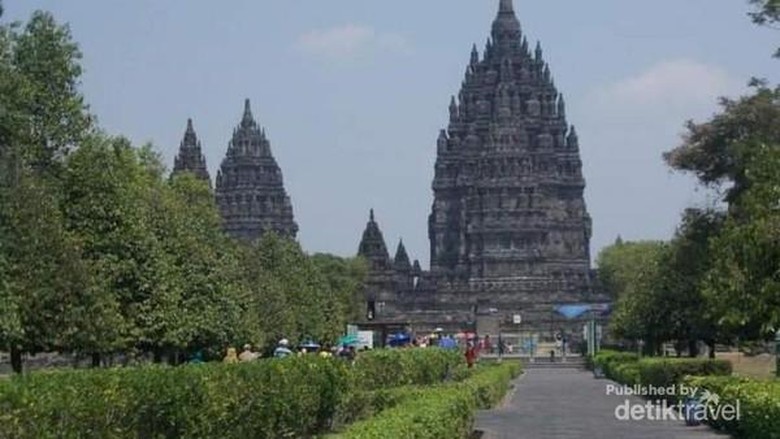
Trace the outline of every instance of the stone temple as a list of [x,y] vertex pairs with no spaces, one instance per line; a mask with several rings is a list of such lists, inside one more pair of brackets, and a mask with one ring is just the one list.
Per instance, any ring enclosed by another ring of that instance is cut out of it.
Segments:
[[442,328],[454,331],[480,320],[480,316],[493,316],[495,330],[549,334],[556,331],[581,332],[582,321],[565,319],[554,310],[560,305],[607,302],[594,292],[590,253],[591,221],[583,196],[585,188],[577,132],[567,121],[565,100],[556,87],[539,42],[532,51],[510,0],[502,0],[483,54],[474,45],[459,95],[450,99],[448,128],[439,132],[433,184],[434,200],[428,224],[430,247],[430,271],[422,271],[418,262],[411,263],[402,243],[391,260],[373,211],[359,247],[359,254],[371,261],[371,278],[366,290],[366,318],[375,322],[408,323],[416,329]]
[[259,238],[266,232],[274,232],[283,237],[296,238],[298,227],[294,220],[292,205],[283,185],[282,172],[272,154],[269,141],[264,130],[257,124],[252,114],[249,100],[247,98],[242,119],[235,129],[226,154],[216,178],[216,199],[223,221],[224,230],[234,238],[246,241],[253,241]]
[[[234,131],[228,146],[227,152],[216,178],[216,200],[223,222],[224,231],[234,238],[247,242],[251,242],[261,237],[265,232],[274,232],[282,237],[295,238],[299,227],[294,221],[292,205],[284,187],[282,173],[272,154],[269,141],[264,130],[257,123],[253,117],[249,100],[247,98],[241,121]],[[187,128],[174,164],[174,174],[188,172],[210,182],[205,160],[191,120],[188,120]]]
[[207,167],[205,158],[202,153],[202,148],[200,143],[194,130],[192,119],[188,119],[184,137],[180,145],[179,152],[174,162],[173,175],[185,172],[189,172],[193,174],[198,178],[206,181],[211,184],[210,176]]

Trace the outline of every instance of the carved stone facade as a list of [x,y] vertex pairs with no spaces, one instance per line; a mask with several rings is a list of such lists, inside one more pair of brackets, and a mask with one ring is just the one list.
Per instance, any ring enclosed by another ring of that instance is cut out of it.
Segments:
[[[433,186],[434,201],[429,219],[431,272],[414,271],[402,246],[397,261],[390,261],[373,214],[359,251],[373,262],[372,280],[367,289],[367,301],[375,319],[389,321],[408,321],[419,328],[446,327],[454,330],[475,319],[477,314],[493,311],[509,319],[520,314],[527,331],[569,325],[574,330],[580,322],[554,323],[556,305],[607,301],[593,292],[589,247],[592,227],[583,196],[585,187],[577,133],[567,122],[565,101],[555,85],[539,43],[532,52],[509,0],[502,0],[482,57],[474,46],[459,95],[451,99],[449,127],[439,133]],[[363,249],[384,249],[375,253]]]
[[294,220],[292,205],[284,187],[282,173],[271,152],[270,143],[264,131],[253,118],[249,100],[246,100],[244,113],[241,121],[235,129],[226,154],[216,178],[216,199],[223,221],[224,230],[234,238],[251,242],[261,237],[263,233],[274,232],[281,236],[296,238],[298,227]]
[[185,133],[183,139],[180,144],[179,153],[175,159],[173,173],[174,175],[186,172],[190,172],[200,179],[208,181],[211,186],[210,176],[207,167],[205,158],[202,153],[202,148],[194,129],[192,119],[188,119]]

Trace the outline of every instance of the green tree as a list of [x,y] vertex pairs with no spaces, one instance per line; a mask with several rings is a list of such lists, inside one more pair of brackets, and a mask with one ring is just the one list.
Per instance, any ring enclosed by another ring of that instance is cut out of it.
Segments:
[[152,200],[152,215],[155,233],[164,252],[166,271],[166,294],[159,294],[151,298],[150,308],[144,314],[150,321],[153,330],[150,339],[157,341],[157,348],[179,352],[201,350],[218,351],[236,340],[253,341],[246,325],[246,290],[242,288],[239,275],[234,268],[238,261],[235,248],[222,233],[219,215],[211,192],[207,184],[190,175],[181,175],[161,184]]
[[655,241],[623,242],[619,237],[615,244],[604,248],[597,257],[596,264],[598,268],[598,277],[607,293],[611,295],[615,300],[627,294],[631,294],[636,286],[636,280],[639,273],[638,268],[651,264],[662,243]]
[[90,289],[94,295],[101,297],[107,311],[119,310],[122,316],[106,316],[105,322],[114,322],[114,330],[103,332],[106,328],[94,328],[98,332],[87,338],[101,341],[96,345],[82,347],[99,350],[95,354],[101,354],[127,348],[142,343],[141,323],[142,303],[157,292],[163,271],[158,266],[160,253],[149,223],[150,208],[149,199],[151,177],[140,161],[137,151],[124,139],[95,136],[86,141],[68,158],[66,171],[63,180],[64,192],[63,207],[67,228],[78,237],[85,259],[91,268],[93,282]]
[[367,261],[362,258],[342,258],[327,254],[316,254],[312,256],[312,261],[324,277],[329,286],[332,293],[336,299],[337,309],[335,313],[340,323],[339,327],[343,328],[345,324],[362,319],[363,288],[367,279],[368,271]]
[[761,83],[755,82],[755,94],[734,100],[723,98],[721,104],[723,111],[704,123],[688,122],[687,131],[682,145],[663,155],[668,165],[677,170],[694,173],[702,184],[724,189],[727,202],[734,202],[747,187],[749,182],[746,175],[745,160],[751,153],[750,149],[758,145],[780,145],[780,88],[772,89]]
[[734,209],[739,213],[730,215],[725,224],[722,233],[712,241],[713,267],[708,273],[705,290],[725,331],[743,340],[765,339],[780,327],[780,219],[780,147],[776,146],[762,145],[750,148],[751,154],[746,160],[745,176],[748,187]]
[[3,74],[0,80],[0,107],[5,110],[0,112],[0,145],[14,149],[14,157],[39,171],[54,172],[58,165],[58,160],[87,136],[92,128],[93,120],[78,88],[82,71],[80,64],[81,53],[67,26],[58,25],[51,14],[39,11],[34,13],[21,32],[11,25],[0,26],[0,70]]
[[713,210],[687,209],[683,216],[682,222],[661,262],[661,284],[666,293],[662,300],[670,321],[670,337],[677,342],[678,353],[686,347],[691,356],[698,356],[698,341],[704,341],[709,347],[710,355],[714,355],[715,342],[727,341],[721,333],[717,324],[718,317],[713,311],[713,307],[703,292],[702,285],[712,265],[711,250],[712,239],[720,233],[724,219],[724,212]]
[[[749,13],[755,24],[776,28],[780,22],[780,0],[750,0],[750,2],[754,7],[754,11]],[[780,50],[779,48],[775,55],[776,57],[780,57]]]

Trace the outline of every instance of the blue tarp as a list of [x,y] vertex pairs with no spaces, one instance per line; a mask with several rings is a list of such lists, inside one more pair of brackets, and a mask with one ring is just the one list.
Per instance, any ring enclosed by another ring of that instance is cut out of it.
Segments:
[[560,305],[555,307],[555,310],[567,318],[577,318],[590,311],[597,312],[604,314],[609,312],[611,308],[609,304],[572,304],[568,305]]
[[557,312],[561,314],[567,318],[574,318],[578,317],[587,312],[591,309],[590,305],[562,305],[555,308]]
[[390,336],[388,342],[391,347],[402,346],[411,343],[411,335],[403,333],[398,333]]

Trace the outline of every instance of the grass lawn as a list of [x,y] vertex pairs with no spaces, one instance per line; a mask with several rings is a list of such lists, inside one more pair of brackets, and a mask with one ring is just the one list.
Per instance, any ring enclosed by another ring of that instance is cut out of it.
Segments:
[[743,353],[733,352],[731,353],[718,353],[716,358],[729,360],[733,366],[735,375],[761,379],[771,378],[775,376],[775,357],[768,354],[764,354],[753,356],[747,356]]

